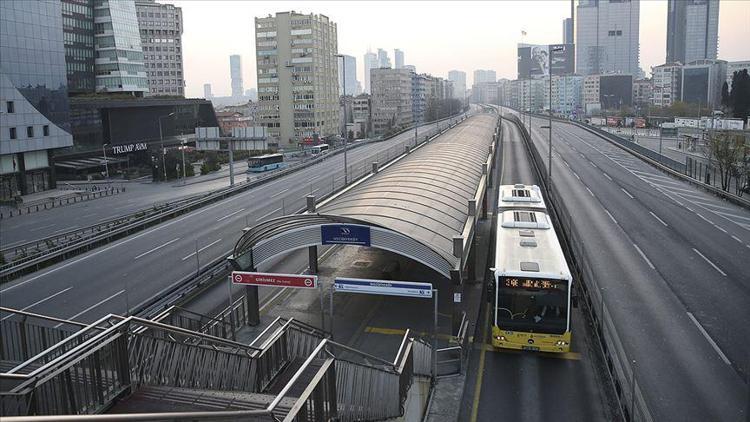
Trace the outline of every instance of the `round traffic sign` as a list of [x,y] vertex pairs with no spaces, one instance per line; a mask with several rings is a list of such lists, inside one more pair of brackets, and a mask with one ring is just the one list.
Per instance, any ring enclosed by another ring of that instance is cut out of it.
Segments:
[[306,278],[304,281],[305,286],[310,287],[313,285],[313,280],[309,278]]

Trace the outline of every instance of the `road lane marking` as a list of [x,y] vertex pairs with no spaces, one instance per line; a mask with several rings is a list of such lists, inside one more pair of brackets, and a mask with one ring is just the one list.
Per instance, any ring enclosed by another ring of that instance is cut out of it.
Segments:
[[[485,364],[486,348],[483,347],[480,352],[480,358],[478,366],[477,378],[475,384],[474,393],[474,397],[472,405],[472,409],[470,418],[470,422],[477,422],[478,411],[481,393],[483,376],[485,371],[484,370]],[[489,315],[488,308],[485,306],[484,330],[489,329]],[[482,347],[486,344],[482,343]]]
[[663,225],[666,227],[668,227],[668,224],[665,222],[655,214],[653,212],[649,211],[649,213]]
[[62,232],[67,230],[71,230],[80,227],[76,225],[77,226],[72,226],[65,228],[57,230],[52,232],[53,234],[56,233]]
[[692,248],[693,251],[701,257],[708,263],[716,270],[721,274],[726,277],[728,275],[723,271],[715,264],[711,261],[704,255],[701,252],[694,248]]
[[564,161],[563,159],[563,161],[566,167],[567,166],[569,169],[570,167],[570,165],[566,162],[568,161]]
[[[217,240],[199,249],[198,250],[197,252],[201,252],[206,249],[221,241],[223,239],[217,239]],[[192,252],[192,253],[186,256],[181,259],[183,261],[197,254],[196,253],[196,252]]]
[[587,187],[585,187],[589,194],[593,197],[595,197],[594,193]]
[[97,213],[89,213],[91,214],[82,215],[81,218],[83,218],[92,217],[97,215]]
[[245,210],[245,208],[241,208],[241,209],[219,218],[216,221],[218,222],[230,217]]
[[34,229],[31,229],[28,231],[33,232],[38,231],[47,228],[55,226],[57,224],[51,224],[49,225],[38,227]]
[[139,255],[134,258],[134,260],[136,260],[150,253],[160,249],[166,246],[179,240],[180,238],[178,237],[167,242],[150,250]]
[[273,198],[282,194],[288,191],[289,189],[290,188],[286,188],[270,196],[270,198]]
[[731,235],[731,237],[735,240],[740,243],[745,243],[742,240],[734,235]]
[[605,177],[609,180],[611,181],[613,180],[606,172],[602,172]]
[[714,224],[713,223],[701,214],[699,213],[695,213],[698,217],[709,223],[710,223]]
[[628,192],[628,191],[623,188],[620,189],[628,196],[632,199],[634,199],[634,196]]
[[714,223],[714,227],[721,231],[725,233],[729,233],[725,229],[715,224]]
[[[35,306],[55,297],[71,289],[72,289],[73,286],[71,286],[67,288],[52,295],[46,297],[25,307],[19,310],[24,311],[25,311]],[[12,314],[1,319],[0,321],[3,321],[13,316],[12,315]]]
[[619,225],[619,223],[617,221],[610,212],[606,209],[604,209],[605,212],[609,217],[615,224]]
[[[97,307],[119,295],[125,292],[124,288],[123,290],[120,291],[108,297],[93,305],[74,315],[66,319],[70,320],[73,320],[78,317]],[[62,323],[58,324],[53,328],[57,328],[64,324]]]
[[26,242],[26,239],[23,239],[21,240],[4,245],[3,244],[3,248],[10,248],[16,245],[22,244]]
[[589,162],[594,168],[598,168],[598,167],[594,162],[590,161]]
[[268,213],[264,214],[264,215],[257,219],[257,221],[262,221],[264,218],[269,216],[281,210],[281,207],[277,208]]
[[655,270],[655,266],[653,264],[639,247],[634,243],[632,244],[641,256],[651,268]]
[[692,313],[688,312],[686,313],[699,330],[709,343],[719,355],[726,364],[731,366],[731,362],[705,330],[702,326],[697,320]]
[[581,179],[579,175],[574,171],[573,172],[574,176],[580,181]]

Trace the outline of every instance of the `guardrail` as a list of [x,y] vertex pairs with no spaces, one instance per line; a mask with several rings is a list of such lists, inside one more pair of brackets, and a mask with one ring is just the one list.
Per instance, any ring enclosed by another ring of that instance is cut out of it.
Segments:
[[639,383],[633,359],[629,359],[618,333],[617,327],[606,304],[595,274],[588,258],[589,252],[585,246],[584,240],[576,231],[571,214],[554,186],[554,181],[550,187],[546,185],[546,169],[540,153],[531,139],[526,128],[516,116],[511,116],[508,120],[512,121],[520,130],[527,149],[530,153],[532,166],[539,177],[540,184],[544,186],[550,217],[556,222],[562,236],[564,247],[573,264],[573,270],[577,280],[588,316],[594,327],[598,340],[599,349],[606,362],[607,371],[618,401],[619,408],[625,420],[632,421],[654,422]]
[[20,203],[5,201],[5,207],[17,208],[14,210],[4,211],[0,211],[0,220],[10,218],[24,214],[28,214],[58,207],[74,203],[86,201],[103,197],[115,195],[125,191],[125,188],[113,187],[106,189],[92,191],[82,194],[69,194],[50,200],[41,200],[28,203]]
[[[150,208],[90,226],[9,248],[0,251],[3,256],[10,255],[5,261],[11,261],[0,266],[0,282],[10,280],[31,271],[35,271],[45,266],[118,239],[180,215],[287,175],[325,160],[329,157],[344,152],[342,147],[329,154],[248,182],[241,183],[234,187],[225,188],[172,202],[156,209]],[[404,145],[411,142],[407,140],[398,145],[348,166],[347,175],[352,180],[368,172],[372,161],[392,159],[392,154],[400,155]],[[457,115],[428,124],[434,124],[459,118]],[[434,128],[424,137],[429,138],[439,131]],[[286,215],[285,203],[282,199],[281,210]],[[336,188],[335,181],[332,176],[332,190]],[[350,149],[366,144],[354,144]]]

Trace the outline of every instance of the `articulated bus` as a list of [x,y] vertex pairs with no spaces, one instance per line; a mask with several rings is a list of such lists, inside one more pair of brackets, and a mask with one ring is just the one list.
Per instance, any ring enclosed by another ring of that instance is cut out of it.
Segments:
[[262,172],[277,169],[284,168],[288,165],[284,162],[284,158],[283,154],[278,153],[276,154],[270,154],[253,157],[248,158],[248,172]]
[[570,351],[571,335],[570,318],[572,279],[563,251],[546,210],[545,203],[538,186],[517,184],[500,186],[496,243],[495,267],[491,269],[494,275],[489,290],[489,299],[494,305],[492,315],[492,343],[493,347],[548,352],[566,352]]

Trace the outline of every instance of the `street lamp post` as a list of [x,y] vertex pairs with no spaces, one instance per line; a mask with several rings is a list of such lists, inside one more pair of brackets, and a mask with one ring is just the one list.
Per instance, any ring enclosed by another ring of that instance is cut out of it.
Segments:
[[342,85],[343,91],[344,119],[344,132],[343,136],[344,140],[344,168],[345,186],[348,185],[348,155],[347,157],[348,146],[347,137],[348,139],[347,126],[347,122],[346,91],[346,61],[343,55],[337,53],[337,57],[341,58],[342,63],[343,81]]
[[549,81],[549,120],[548,124],[549,126],[549,150],[548,163],[547,184],[547,188],[549,191],[551,182],[552,160],[552,76],[550,68]]
[[183,186],[185,183],[186,175],[185,160],[185,156],[184,151],[186,146],[185,145],[186,143],[184,139],[181,142],[181,146],[182,164],[183,182]]
[[164,148],[163,136],[162,123],[161,123],[163,118],[172,117],[175,113],[173,112],[169,114],[158,118],[160,138],[161,149],[163,169],[164,175],[164,179],[165,183],[167,180],[167,176],[165,158],[166,152]]
[[102,146],[102,150],[104,159],[105,169],[105,175],[106,179],[109,179],[108,162],[108,160],[106,154],[106,146],[111,145],[109,144],[103,144]]

